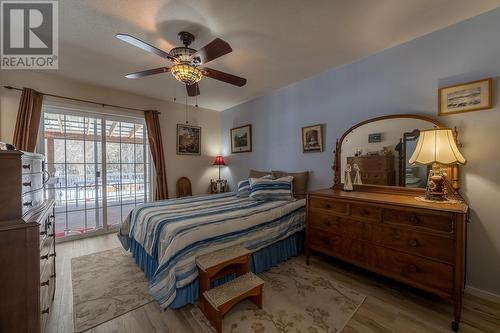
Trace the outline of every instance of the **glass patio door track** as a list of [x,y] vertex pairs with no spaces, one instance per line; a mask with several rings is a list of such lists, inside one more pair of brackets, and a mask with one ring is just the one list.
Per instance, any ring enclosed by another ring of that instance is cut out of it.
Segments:
[[133,208],[138,204],[148,201],[150,188],[149,183],[149,157],[144,120],[139,118],[111,116],[73,110],[68,108],[47,106],[43,106],[44,113],[38,151],[45,153],[50,180],[47,184],[47,196],[56,200],[56,237],[80,236],[98,232],[104,232],[117,227]]

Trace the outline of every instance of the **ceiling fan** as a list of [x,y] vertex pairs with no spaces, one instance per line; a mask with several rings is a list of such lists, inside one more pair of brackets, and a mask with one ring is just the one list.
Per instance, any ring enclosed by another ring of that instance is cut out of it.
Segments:
[[176,79],[186,85],[187,92],[189,96],[196,96],[200,94],[198,82],[205,76],[234,85],[241,87],[246,85],[247,79],[206,67],[200,67],[200,65],[204,65],[210,61],[232,52],[232,49],[228,43],[218,37],[202,48],[198,50],[188,47],[195,39],[194,35],[188,32],[182,31],[178,35],[184,46],[172,48],[168,53],[160,49],[128,34],[116,34],[117,38],[139,48],[174,62],[172,67],[163,67],[127,74],[126,77],[133,79],[161,73],[171,72]]

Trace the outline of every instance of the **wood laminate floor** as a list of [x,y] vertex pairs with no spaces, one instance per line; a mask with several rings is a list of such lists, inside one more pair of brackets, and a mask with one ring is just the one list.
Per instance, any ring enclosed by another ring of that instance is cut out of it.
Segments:
[[[321,268],[326,274],[367,295],[367,298],[344,329],[343,333],[366,332],[395,332],[399,333],[442,332],[451,332],[450,325],[452,318],[451,305],[439,299],[390,280],[329,258],[314,255],[311,259],[311,264]],[[106,250],[121,246],[115,234],[100,236],[57,244],[57,283],[54,303],[50,316],[46,332],[55,333],[73,333],[73,298],[71,282],[71,258]],[[138,333],[156,332],[197,333],[185,328],[191,326],[174,310],[163,311],[153,302],[94,328],[88,332],[99,333],[129,332]],[[460,332],[500,332],[500,304],[466,294],[465,298]]]

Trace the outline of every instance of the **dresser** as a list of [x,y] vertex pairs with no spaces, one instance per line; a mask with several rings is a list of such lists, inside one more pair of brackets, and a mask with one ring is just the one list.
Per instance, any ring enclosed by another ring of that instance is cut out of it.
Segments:
[[461,314],[464,279],[466,224],[468,211],[466,203],[452,204],[430,203],[416,200],[414,195],[363,191],[348,192],[337,189],[326,189],[308,193],[307,200],[306,254],[308,264],[311,253],[318,252],[331,256],[410,285],[450,300],[454,303],[454,328],[458,329]]
[[351,165],[357,164],[360,170],[361,179],[363,184],[382,185],[396,185],[395,160],[394,155],[361,155],[363,156],[347,157],[347,163]]
[[44,164],[42,155],[12,151],[0,151],[0,201],[2,205],[0,212],[0,265],[2,269],[0,273],[0,332],[43,332],[54,297],[56,279],[55,262],[55,205],[53,200],[46,200],[44,192]]

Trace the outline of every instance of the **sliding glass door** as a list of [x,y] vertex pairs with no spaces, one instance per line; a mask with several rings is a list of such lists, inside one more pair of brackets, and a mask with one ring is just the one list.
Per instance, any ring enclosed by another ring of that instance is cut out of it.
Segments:
[[146,130],[144,124],[135,122],[112,120],[105,120],[106,140],[105,148],[106,154],[106,182],[107,220],[110,226],[119,224],[137,204],[145,202],[149,200],[149,165],[148,150],[146,142]]
[[79,111],[62,107],[44,106],[41,134],[38,150],[46,154],[47,168],[50,178],[47,184],[47,195],[56,201],[56,237],[79,236],[97,232],[105,232],[119,225],[131,210],[138,204],[149,200],[150,184],[149,157],[144,120],[139,118],[121,117]]

